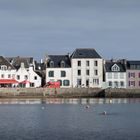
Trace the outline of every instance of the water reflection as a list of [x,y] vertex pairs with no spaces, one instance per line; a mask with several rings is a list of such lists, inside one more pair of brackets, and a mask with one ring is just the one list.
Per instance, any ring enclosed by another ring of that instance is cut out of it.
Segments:
[[112,98],[114,99],[106,98],[108,99],[100,98],[80,98],[82,99],[74,98],[67,99],[57,98],[47,98],[45,99],[0,99],[0,104],[43,104],[41,103],[48,104],[80,104],[84,105],[91,104],[120,104],[124,103],[122,104],[131,103],[140,103],[140,98],[125,98],[121,99],[115,98],[116,99]]

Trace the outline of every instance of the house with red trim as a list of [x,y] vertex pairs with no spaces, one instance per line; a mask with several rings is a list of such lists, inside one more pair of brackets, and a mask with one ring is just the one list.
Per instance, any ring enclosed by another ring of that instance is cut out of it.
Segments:
[[18,82],[15,78],[16,70],[13,65],[10,64],[8,60],[7,62],[7,58],[6,60],[3,56],[0,56],[0,87],[13,87],[17,85],[18,83]]

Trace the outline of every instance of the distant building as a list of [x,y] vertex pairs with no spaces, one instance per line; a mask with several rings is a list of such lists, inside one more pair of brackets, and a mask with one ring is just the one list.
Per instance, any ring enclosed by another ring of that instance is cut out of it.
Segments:
[[41,87],[42,79],[40,75],[38,74],[37,73],[35,69],[36,68],[35,66],[35,62],[33,58],[34,57],[22,57],[18,56],[16,57],[8,57],[6,58],[13,67],[16,68],[15,79],[19,82],[19,86],[22,87]]
[[6,58],[10,63],[12,66],[18,70],[20,67],[22,62],[23,64],[24,62],[24,68],[25,66],[26,70],[29,70],[29,68],[32,64],[34,71],[35,69],[35,62],[33,58],[34,57],[22,57],[19,56],[15,57],[8,57]]
[[115,61],[111,60],[112,61],[106,61],[105,64],[105,79],[106,85],[107,87],[116,88],[126,88],[127,83],[126,82],[126,71],[125,64],[119,61]]
[[102,87],[103,77],[103,60],[99,54],[97,53],[95,49],[89,48],[91,49],[83,48],[81,49],[76,49],[73,53],[71,57],[72,75],[72,86],[75,87],[85,87],[100,88]]
[[140,87],[140,61],[127,61],[127,88],[139,89]]
[[66,87],[71,87],[71,64],[69,55],[48,55],[46,59],[46,84],[47,82],[60,81],[60,86],[63,87],[68,88]]
[[12,87],[16,84],[19,83],[15,80],[15,76],[16,70],[7,60],[8,59],[6,59],[2,56],[0,56],[0,87]]

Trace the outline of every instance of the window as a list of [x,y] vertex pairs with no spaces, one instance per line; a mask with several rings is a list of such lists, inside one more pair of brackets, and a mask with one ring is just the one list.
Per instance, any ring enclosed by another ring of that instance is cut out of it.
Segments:
[[82,82],[81,83],[81,79],[77,79],[77,86],[81,86]]
[[62,86],[62,80],[56,80],[60,82],[60,86]]
[[124,82],[122,80],[120,83],[121,88],[122,87],[124,87]]
[[50,66],[51,68],[54,67],[54,62],[52,61],[50,61]]
[[8,78],[11,78],[11,76],[12,75],[8,74]]
[[48,76],[50,77],[54,77],[54,71],[49,71]]
[[110,80],[108,83],[109,87],[112,87],[112,82]]
[[95,85],[99,85],[99,79],[93,79],[93,84]]
[[17,80],[20,80],[20,75],[17,75]]
[[34,83],[30,83],[30,87],[34,87],[35,84]]
[[79,77],[81,74],[81,70],[76,71],[79,73],[77,73]]
[[61,67],[64,68],[65,66],[65,62],[63,61],[61,61]]
[[120,73],[120,79],[123,79],[124,77],[124,73]]
[[34,80],[37,80],[37,76],[34,76]]
[[86,75],[89,76],[90,74],[89,75],[90,71],[88,70],[86,70]]
[[81,61],[78,61],[77,64],[79,66],[81,66]]
[[15,74],[12,74],[12,78],[14,79],[15,78]]
[[4,78],[4,74],[1,74],[1,78]]
[[98,70],[94,70],[94,74],[97,75],[98,75]]
[[89,86],[89,79],[86,79],[86,86]]
[[138,75],[139,79],[140,77],[140,72]]
[[28,75],[25,75],[24,78],[26,81],[28,79]]
[[114,79],[118,79],[118,73],[114,73]]
[[61,71],[61,77],[66,77],[66,72],[65,71]]
[[94,66],[98,66],[98,61],[94,61]]
[[1,70],[7,70],[7,66],[6,65],[2,65],[1,68]]
[[135,78],[135,73],[133,72],[129,72],[128,75],[129,78]]
[[108,73],[108,79],[112,79],[112,73]]
[[63,83],[64,86],[69,86],[70,84],[69,80],[64,80]]
[[113,71],[120,71],[120,69],[118,65],[116,64],[114,64],[111,69]]
[[114,83],[114,87],[117,88],[118,88],[118,82],[116,80]]
[[89,67],[89,61],[86,61],[86,66]]
[[135,85],[135,81],[129,81],[129,85],[130,87],[134,87]]

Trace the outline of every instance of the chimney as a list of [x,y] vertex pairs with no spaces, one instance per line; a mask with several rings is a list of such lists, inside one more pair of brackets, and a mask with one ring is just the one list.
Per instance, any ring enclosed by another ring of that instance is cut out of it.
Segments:
[[21,68],[25,68],[25,66],[23,62],[21,62]]

